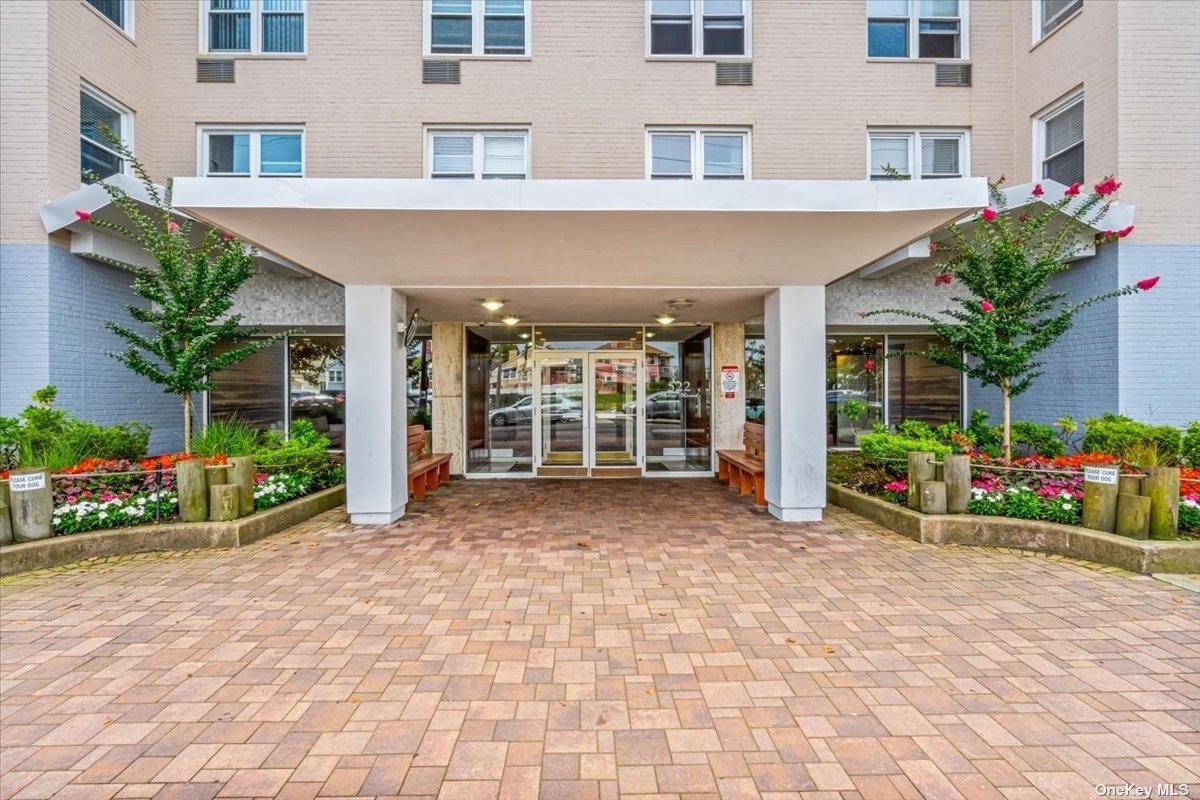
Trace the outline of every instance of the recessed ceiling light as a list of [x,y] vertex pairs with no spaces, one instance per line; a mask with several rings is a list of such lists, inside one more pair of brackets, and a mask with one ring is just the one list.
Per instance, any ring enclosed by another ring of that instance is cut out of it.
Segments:
[[481,301],[481,305],[488,311],[498,311],[504,304],[504,300],[488,298]]
[[649,331],[648,330],[645,334],[647,338],[652,338],[656,335],[655,332]]
[[510,314],[504,317],[500,320],[507,326],[512,326],[517,324],[521,321],[520,317],[514,314]]
[[524,333],[524,332],[519,334],[519,337],[523,339],[528,339],[530,335],[529,333]]
[[667,313],[664,313],[659,315],[656,319],[659,324],[665,326],[669,325],[675,321],[674,317]]

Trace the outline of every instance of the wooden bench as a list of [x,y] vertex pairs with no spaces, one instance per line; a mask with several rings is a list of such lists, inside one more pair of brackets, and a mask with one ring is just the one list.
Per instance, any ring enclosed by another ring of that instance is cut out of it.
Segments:
[[425,428],[420,424],[407,426],[408,478],[409,497],[418,500],[424,500],[427,492],[436,491],[439,486],[450,481],[450,454],[438,453],[424,453],[425,445]]
[[753,489],[755,505],[765,506],[765,429],[762,423],[745,422],[743,437],[744,450],[717,450],[718,462],[718,479],[727,482],[729,486],[738,488],[741,495],[749,494]]

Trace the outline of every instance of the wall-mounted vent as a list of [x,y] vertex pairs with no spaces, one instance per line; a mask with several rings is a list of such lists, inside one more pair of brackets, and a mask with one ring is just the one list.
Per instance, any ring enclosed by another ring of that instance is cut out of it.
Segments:
[[716,85],[753,85],[753,62],[716,62]]
[[460,62],[456,60],[424,60],[422,66],[422,76],[424,84],[460,84]]
[[935,85],[950,87],[968,87],[972,85],[972,65],[957,63],[937,63],[935,67]]
[[231,59],[202,59],[197,61],[196,79],[198,83],[235,83],[235,61]]

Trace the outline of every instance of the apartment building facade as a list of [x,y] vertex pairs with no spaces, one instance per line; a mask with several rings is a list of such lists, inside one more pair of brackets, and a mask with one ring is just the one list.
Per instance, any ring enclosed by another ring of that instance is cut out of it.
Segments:
[[[1175,424],[1200,415],[1200,372],[1194,362],[1200,300],[1200,163],[1194,150],[1200,123],[1200,11],[1194,3],[1129,0],[854,0],[632,0],[598,5],[559,0],[187,0],[13,0],[0,5],[2,120],[0,211],[0,413],[13,413],[36,387],[55,383],[66,406],[102,422],[138,416],[155,425],[157,449],[178,445],[175,401],[125,373],[103,353],[115,346],[103,326],[134,299],[124,274],[95,261],[96,254],[134,261],[138,254],[77,221],[74,209],[110,214],[99,188],[80,186],[83,167],[128,182],[128,168],[97,133],[101,122],[118,131],[157,180],[172,178],[181,211],[259,245],[261,272],[239,297],[246,321],[305,332],[220,380],[204,414],[237,414],[273,428],[307,415],[348,449],[351,513],[360,521],[388,521],[404,510],[407,339],[430,336],[434,449],[454,454],[454,471],[471,477],[536,475],[677,477],[711,474],[715,449],[738,447],[749,396],[768,426],[768,501],[782,519],[814,519],[824,504],[824,452],[875,421],[962,419],[971,407],[996,408],[996,395],[916,358],[885,355],[920,347],[928,334],[902,318],[860,318],[862,309],[899,306],[938,313],[954,291],[934,284],[927,243],[937,230],[987,203],[983,176],[1006,176],[1008,186],[1122,178],[1121,215],[1136,222],[1136,236],[1090,251],[1059,279],[1064,292],[1079,297],[1159,273],[1163,290],[1089,309],[1054,351],[1039,387],[1016,402],[1016,415],[1041,421],[1113,411]],[[843,408],[856,399],[869,410],[852,421]]]

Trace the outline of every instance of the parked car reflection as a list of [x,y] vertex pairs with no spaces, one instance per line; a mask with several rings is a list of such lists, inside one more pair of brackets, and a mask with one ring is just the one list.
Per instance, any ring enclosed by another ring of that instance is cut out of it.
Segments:
[[[532,422],[533,398],[527,396],[508,406],[493,409],[489,416],[490,424],[495,427]],[[578,401],[563,397],[542,398],[542,415],[549,418],[552,423],[564,421],[578,421],[582,419],[582,406]]]

